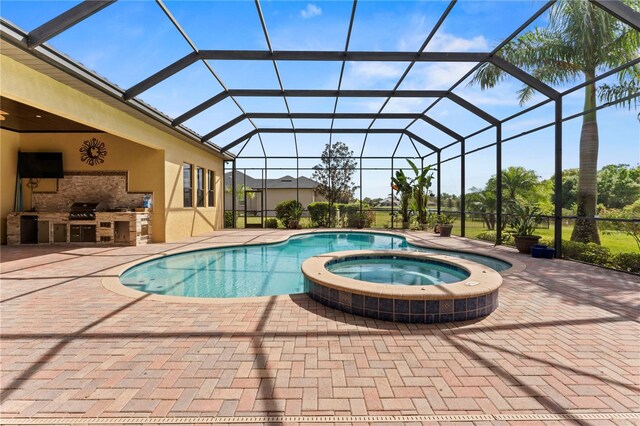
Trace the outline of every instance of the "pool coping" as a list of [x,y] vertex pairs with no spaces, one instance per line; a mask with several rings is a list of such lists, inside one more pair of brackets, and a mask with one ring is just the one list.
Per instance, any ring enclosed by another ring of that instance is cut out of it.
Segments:
[[[318,284],[341,291],[368,296],[374,296],[380,298],[385,298],[415,300],[440,300],[459,299],[482,296],[497,290],[502,285],[502,276],[496,271],[484,265],[464,259],[438,254],[392,250],[354,250],[348,251],[333,252],[310,257],[303,262],[301,269],[306,278]],[[398,257],[418,259],[431,259],[464,269],[469,273],[469,277],[461,281],[446,284],[417,286],[411,285],[393,285],[362,281],[338,275],[331,272],[325,267],[330,261],[351,257],[364,257],[362,256],[381,257]]]
[[[182,296],[163,295],[144,292],[127,287],[120,282],[120,276],[127,270],[135,266],[164,257],[173,255],[212,249],[276,244],[281,243],[295,236],[318,233],[331,233],[335,232],[350,233],[382,234],[403,237],[409,243],[418,247],[452,251],[471,254],[478,254],[477,251],[462,249],[449,249],[439,246],[428,244],[414,235],[385,230],[368,230],[336,228],[325,228],[321,229],[305,230],[285,234],[271,241],[242,244],[229,243],[213,247],[195,249],[186,247],[173,250],[169,253],[156,254],[121,265],[104,271],[107,276],[102,279],[102,284],[105,289],[119,295],[134,299],[144,298],[148,300],[170,303],[187,303],[220,305],[221,304],[261,303],[268,300],[274,301],[295,299],[308,297],[305,293],[280,295],[228,298],[206,298]],[[509,263],[513,267],[498,273],[503,276],[524,271],[527,266],[522,262],[499,254],[481,255],[491,257]]]

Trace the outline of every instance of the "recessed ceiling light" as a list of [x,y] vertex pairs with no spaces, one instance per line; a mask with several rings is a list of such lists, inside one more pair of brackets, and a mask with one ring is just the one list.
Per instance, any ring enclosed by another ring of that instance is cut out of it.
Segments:
[[37,118],[42,118],[42,116],[37,114],[34,116]]

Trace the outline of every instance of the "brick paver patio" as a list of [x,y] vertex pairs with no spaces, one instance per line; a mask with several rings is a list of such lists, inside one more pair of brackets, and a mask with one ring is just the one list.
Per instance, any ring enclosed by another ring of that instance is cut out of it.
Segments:
[[426,243],[489,253],[493,250],[526,263],[525,271],[505,273],[498,310],[482,320],[442,325],[398,324],[352,316],[321,305],[304,296],[264,298],[257,302],[216,304],[170,303],[122,296],[103,288],[102,281],[117,266],[158,253],[241,242],[273,241],[286,235],[288,231],[242,230],[221,232],[176,243],[133,247],[2,247],[1,325],[2,415],[5,422],[34,417],[57,419],[66,417],[119,418],[154,417],[182,421],[189,416],[227,417],[230,422],[242,416],[308,416],[300,419],[311,422],[311,416],[361,416],[350,420],[376,420],[365,416],[394,415],[409,420],[439,419],[434,415],[465,415],[456,419],[488,424],[517,419],[513,414],[536,414],[522,417],[537,425],[545,419],[541,414],[618,413],[589,420],[564,420],[569,424],[635,424],[640,403],[640,349],[639,345],[640,283],[638,277],[568,261],[533,259],[511,250],[461,238],[440,239],[431,234],[417,233]]

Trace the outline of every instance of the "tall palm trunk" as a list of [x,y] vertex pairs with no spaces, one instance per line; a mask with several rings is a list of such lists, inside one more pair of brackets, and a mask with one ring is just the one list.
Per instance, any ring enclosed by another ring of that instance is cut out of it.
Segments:
[[[577,218],[570,240],[584,243],[593,242],[600,245],[600,240],[596,220],[595,222],[597,191],[597,166],[599,142],[596,111],[591,111],[583,116],[583,122],[581,131],[580,150],[579,179],[577,201]],[[584,111],[591,110],[596,106],[596,95],[595,84],[591,84],[585,87],[585,96]],[[594,78],[595,73],[584,73],[587,80]]]

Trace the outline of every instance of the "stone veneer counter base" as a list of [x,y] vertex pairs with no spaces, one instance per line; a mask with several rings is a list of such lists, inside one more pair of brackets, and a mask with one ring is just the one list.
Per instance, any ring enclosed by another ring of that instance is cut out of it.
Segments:
[[[434,323],[470,320],[488,315],[498,307],[498,290],[502,282],[502,278],[499,273],[485,266],[467,260],[454,258],[439,254],[399,251],[377,251],[368,250],[327,253],[307,259],[301,266],[309,296],[316,301],[332,308],[353,314],[383,320],[413,323]],[[395,258],[414,259],[418,262],[428,260],[432,260],[466,270],[471,275],[463,281],[449,284],[420,286],[379,284],[352,279],[331,273],[326,268],[327,264],[346,259]]]

